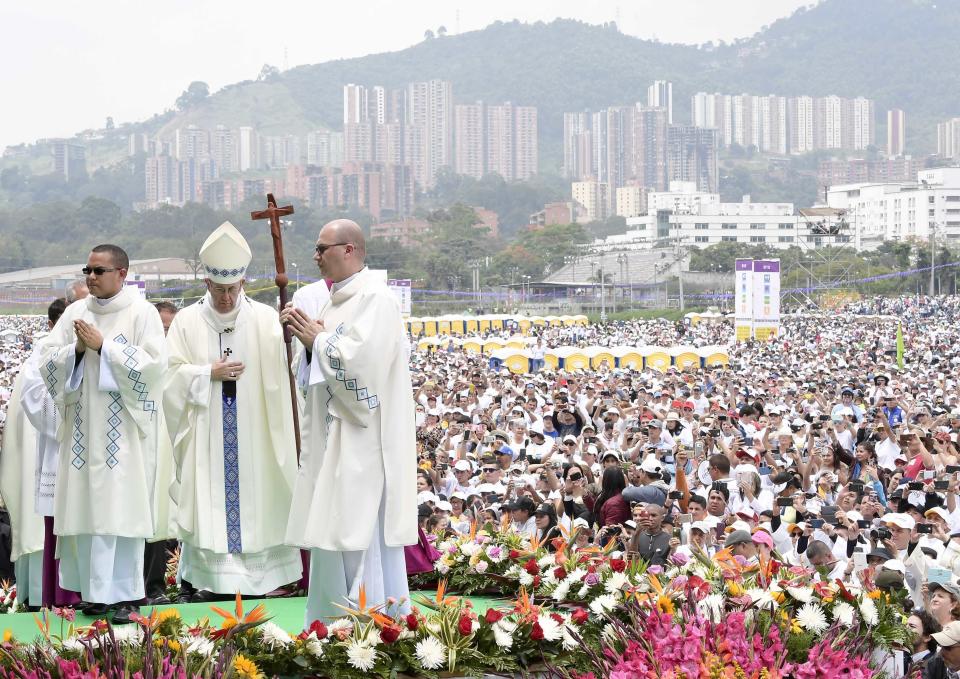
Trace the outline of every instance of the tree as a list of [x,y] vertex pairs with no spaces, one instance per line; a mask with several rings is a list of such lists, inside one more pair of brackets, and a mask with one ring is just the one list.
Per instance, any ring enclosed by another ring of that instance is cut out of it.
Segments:
[[442,25],[438,28],[436,33],[438,37],[443,37],[447,35],[447,28]]
[[114,120],[112,116],[108,116],[106,119],[105,128],[107,130],[113,130],[115,129],[115,125]]
[[426,40],[430,40],[434,38],[434,33],[432,30],[428,29],[424,32],[424,39]]
[[176,106],[178,110],[183,111],[193,107],[200,103],[209,96],[209,87],[205,82],[199,81],[193,81],[183,93],[176,99]]
[[270,81],[280,77],[280,70],[275,66],[268,64],[264,64],[257,78],[258,81]]

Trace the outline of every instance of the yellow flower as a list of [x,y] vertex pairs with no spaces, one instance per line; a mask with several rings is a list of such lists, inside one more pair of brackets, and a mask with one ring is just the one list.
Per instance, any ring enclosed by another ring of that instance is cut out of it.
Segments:
[[11,629],[5,629],[3,633],[2,639],[3,643],[9,643],[13,641],[14,637]]
[[867,593],[867,597],[871,599],[878,599],[882,596],[882,592],[879,590],[874,590],[872,591]]
[[659,611],[664,614],[673,615],[675,610],[673,602],[669,597],[661,595],[657,598],[657,602],[656,604]]
[[234,618],[226,618],[221,625],[221,630],[226,630],[230,629],[238,624],[238,621]]
[[786,598],[782,591],[775,591],[771,593],[772,598],[779,604],[783,604]]
[[802,634],[803,630],[795,619],[791,619],[790,623],[791,627],[790,632],[794,634]]
[[174,608],[169,608],[163,610],[158,613],[158,624],[161,624],[166,621],[172,619],[180,619],[180,614],[178,610]]
[[832,596],[827,596],[823,597],[823,603],[828,603],[832,602],[834,597]]
[[258,679],[260,675],[259,669],[254,662],[246,658],[241,654],[237,654],[233,663],[233,668],[240,679]]
[[742,596],[745,592],[742,586],[732,581],[728,581],[727,586],[728,592],[731,596],[736,597]]
[[181,652],[181,645],[179,641],[172,639],[167,639],[159,638],[154,640],[154,645],[159,648],[163,647],[165,643],[170,650],[174,652]]

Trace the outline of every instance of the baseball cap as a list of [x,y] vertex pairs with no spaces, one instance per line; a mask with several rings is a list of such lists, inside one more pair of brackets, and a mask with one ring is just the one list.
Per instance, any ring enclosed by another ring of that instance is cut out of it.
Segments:
[[960,621],[953,621],[944,626],[941,631],[931,635],[940,647],[951,647],[960,644]]
[[936,589],[941,589],[951,595],[956,601],[960,602],[960,588],[953,580],[946,582],[936,582],[928,583],[928,588],[931,592]]
[[576,443],[577,439],[573,436],[572,435],[568,435],[563,438],[563,443],[572,442]]
[[729,548],[739,544],[753,543],[753,537],[748,531],[742,530],[735,530],[728,535],[724,543],[724,548]]
[[601,461],[605,460],[608,458],[613,457],[619,461],[621,459],[619,453],[614,450],[606,450],[601,457]]
[[454,465],[454,469],[457,471],[472,471],[472,466],[469,461],[465,460],[458,460]]
[[884,523],[889,523],[901,528],[912,530],[915,526],[916,522],[914,518],[906,514],[900,513],[891,513],[883,516],[881,520]]
[[653,474],[662,472],[662,467],[659,461],[653,456],[651,455],[644,458],[639,468],[643,471]]

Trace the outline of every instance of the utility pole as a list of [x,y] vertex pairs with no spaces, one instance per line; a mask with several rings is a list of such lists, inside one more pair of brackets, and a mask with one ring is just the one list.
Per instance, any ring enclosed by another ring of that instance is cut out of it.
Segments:
[[936,233],[937,223],[931,223],[930,230],[931,255],[930,270],[929,296],[934,297],[936,292],[935,287],[935,255]]
[[684,300],[683,275],[683,256],[681,248],[681,242],[679,234],[676,240],[677,266],[679,294],[679,308],[681,312],[685,310]]
[[604,287],[605,289],[605,277],[603,265],[603,255],[601,252],[599,268],[600,276],[600,283],[601,287],[600,292],[601,310],[601,314],[600,318],[601,322],[606,322],[607,317],[606,313]]

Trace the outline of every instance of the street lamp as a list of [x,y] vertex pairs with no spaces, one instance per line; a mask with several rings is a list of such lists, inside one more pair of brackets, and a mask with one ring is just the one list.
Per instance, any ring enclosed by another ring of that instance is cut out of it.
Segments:
[[521,280],[522,302],[525,306],[527,303],[527,295],[529,294],[531,277],[530,275],[523,275]]

